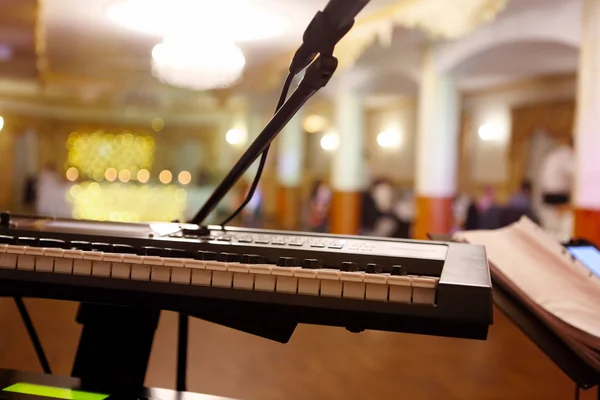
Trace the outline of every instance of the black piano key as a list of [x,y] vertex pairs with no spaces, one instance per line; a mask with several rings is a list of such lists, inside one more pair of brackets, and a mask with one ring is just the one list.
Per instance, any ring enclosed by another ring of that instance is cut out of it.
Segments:
[[361,269],[360,268],[359,264],[355,262],[347,261],[348,262],[343,262],[341,267],[340,270],[346,272],[357,272]]
[[404,266],[398,265],[397,265],[392,266],[391,275],[407,275],[406,267],[405,269]]
[[41,238],[40,240],[39,238],[39,243],[40,247],[49,248],[57,248],[64,249],[68,248],[68,244],[66,241],[57,239]]
[[305,259],[303,264],[302,267],[302,268],[311,269],[319,269],[321,264],[319,260],[317,259]]
[[92,251],[96,251],[108,253],[114,252],[111,244],[107,243],[98,242],[94,242],[90,245],[92,246]]
[[71,249],[81,250],[86,251],[91,251],[92,249],[92,245],[90,242],[84,241],[70,241],[69,245]]
[[263,264],[267,263],[267,261],[265,257],[259,255],[251,254],[246,254],[242,255],[241,260],[240,262],[246,264],[255,264],[253,265],[259,264]]
[[163,254],[163,248],[151,246],[143,246],[141,249],[142,253],[144,253],[140,255],[153,256],[162,256]]
[[383,267],[381,265],[374,263],[368,263],[366,267],[366,273],[372,274],[376,274],[383,273],[384,271]]
[[16,240],[16,244],[19,245],[23,246],[36,247],[39,245],[39,240],[38,238],[28,237],[18,237]]
[[164,250],[163,255],[164,257],[173,258],[194,258],[194,254],[184,250],[182,249],[168,248]]
[[240,262],[241,258],[240,254],[235,253],[231,253],[223,252],[218,255],[217,260],[221,262]]
[[120,244],[114,244],[113,247],[113,252],[119,254],[137,254],[138,252],[134,247],[130,245]]
[[292,257],[279,257],[278,261],[277,262],[277,266],[286,267],[295,267],[300,265],[300,260],[296,258]]
[[218,253],[211,251],[201,251],[201,250],[196,253],[196,259],[201,260],[208,261],[212,261],[217,260],[217,257]]
[[16,242],[15,238],[11,236],[1,235],[0,236],[0,244],[12,244],[16,243]]

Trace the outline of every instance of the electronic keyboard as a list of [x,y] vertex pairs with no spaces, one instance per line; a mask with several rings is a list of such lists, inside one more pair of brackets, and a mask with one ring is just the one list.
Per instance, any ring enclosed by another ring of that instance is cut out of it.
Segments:
[[0,222],[0,296],[14,296],[52,298],[97,303],[132,305],[178,311],[219,323],[234,318],[271,323],[279,318],[301,323],[341,326],[353,331],[371,329],[477,339],[485,339],[492,320],[492,290],[485,249],[476,245],[238,228],[171,223],[116,223],[3,215]]

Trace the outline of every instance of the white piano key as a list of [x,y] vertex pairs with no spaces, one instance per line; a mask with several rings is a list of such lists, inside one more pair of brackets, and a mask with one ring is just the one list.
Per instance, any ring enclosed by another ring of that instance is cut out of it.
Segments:
[[124,254],[123,257],[123,263],[132,264],[142,264],[143,262],[143,256],[134,255],[128,254]]
[[83,254],[84,252],[80,250],[65,250],[63,254],[63,257],[71,259],[81,259],[83,258]]
[[389,301],[396,302],[407,303],[411,303],[412,297],[412,288],[411,284],[412,280],[409,276],[389,276],[387,280],[389,285]]
[[73,260],[73,274],[76,275],[82,275],[91,276],[92,268],[92,262],[91,260],[81,259],[77,259]]
[[207,270],[218,271],[227,271],[227,263],[223,262],[213,261],[209,261],[205,263],[205,265]]
[[18,254],[17,265],[17,269],[22,270],[34,271],[35,267],[35,258],[37,258],[33,255],[24,254],[20,254],[19,256]]
[[6,253],[15,254],[25,254],[26,246],[8,245],[6,248]]
[[365,293],[364,272],[340,272],[340,279],[343,283],[342,298],[365,299]]
[[342,291],[343,285],[340,279],[340,272],[336,270],[332,269],[318,269],[317,272],[317,278],[321,280],[320,294],[321,296],[330,297],[342,297]]
[[189,259],[185,259],[184,263],[184,267],[186,268],[193,269],[206,269],[206,263],[205,261]]
[[[64,258],[54,258],[54,272],[56,273],[67,274],[72,274],[73,272],[73,265],[74,259],[70,258],[66,258],[66,254]],[[66,249],[65,254],[67,251]]]
[[304,269],[300,268],[300,269],[294,271],[294,276],[298,277],[298,288],[297,292],[298,294],[318,296],[320,291],[320,282],[317,278],[317,271],[313,269]]
[[205,269],[192,269],[191,283],[194,285],[207,286],[211,286],[212,274],[213,271]]
[[211,286],[216,287],[227,288],[231,288],[233,283],[233,272],[227,271],[220,271],[214,270],[216,271],[212,271],[212,282]]
[[112,263],[111,264],[111,277],[121,279],[130,279],[131,277],[131,266],[132,264],[120,262],[114,262]]
[[276,277],[270,274],[274,266],[266,264],[255,264],[249,266],[250,273],[254,274],[254,290],[263,291],[274,292],[276,283]]
[[230,263],[227,270],[233,273],[233,288],[239,289],[252,290],[254,287],[254,275],[249,273],[249,265],[240,263]]
[[437,288],[438,278],[430,277],[412,277],[412,286],[413,290],[412,301],[415,304],[425,304],[434,305],[436,300],[436,294]]
[[145,265],[158,266],[162,266],[164,261],[162,257],[156,256],[142,256],[143,261],[141,262]]
[[6,251],[7,245],[5,244],[0,244],[0,253],[5,253]]
[[164,266],[171,267],[183,267],[185,263],[185,260],[180,258],[164,258],[163,263]]
[[171,269],[170,267],[160,266],[152,266],[151,273],[151,280],[157,282],[163,282],[167,283],[170,282],[171,278]]
[[108,262],[113,263],[121,263],[123,260],[123,255],[121,254],[107,253],[103,253],[102,260]]
[[285,293],[296,294],[298,286],[298,278],[294,276],[294,271],[300,269],[299,267],[284,267],[274,266],[270,273],[276,277],[276,285],[275,290],[276,292]]
[[17,254],[7,253],[0,253],[0,268],[7,269],[16,269],[18,256]]
[[40,256],[44,254],[44,248],[36,247],[26,247],[25,252],[25,254],[29,255]]
[[84,251],[83,254],[83,258],[84,260],[97,261],[102,261],[104,252],[94,251]]
[[103,277],[110,277],[111,275],[111,262],[107,261],[93,261],[92,268],[92,276]]
[[134,280],[138,280],[149,281],[150,279],[150,269],[151,267],[147,265],[133,264],[131,266],[131,279]]
[[43,255],[45,256],[40,256],[36,257],[36,259],[35,270],[39,272],[53,272],[54,270],[54,266],[55,258],[51,256]]
[[365,298],[366,300],[387,301],[388,297],[389,288],[387,284],[387,274],[365,274],[364,279],[365,285],[366,283]]
[[180,267],[173,267],[171,270],[171,283],[185,284],[189,285],[191,282],[191,275],[192,269],[184,266]]

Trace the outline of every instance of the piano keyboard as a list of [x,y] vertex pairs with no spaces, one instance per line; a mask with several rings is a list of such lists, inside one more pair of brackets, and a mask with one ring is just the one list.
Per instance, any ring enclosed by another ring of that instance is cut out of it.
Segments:
[[[299,259],[281,256],[276,264],[269,264],[265,258],[257,255],[239,255],[232,253],[199,252],[195,255],[180,251],[166,250],[171,256],[160,256],[111,253],[107,252],[0,244],[0,268],[37,272],[156,282],[183,285],[192,285],[315,296],[358,299],[362,300],[435,305],[438,277],[406,275],[403,266],[394,266],[391,273],[383,273],[382,267],[376,264],[368,264],[365,271],[360,271],[357,263],[343,263],[340,269],[320,268],[318,260],[306,259],[301,263]],[[0,236],[5,242],[14,239]]]
[[491,282],[484,248],[460,243],[422,242],[417,241],[234,228],[209,227],[203,230],[186,224],[133,224],[13,217],[9,224],[0,225],[0,296],[31,296],[100,303],[142,305],[183,312],[217,322],[222,311],[235,315],[254,315],[261,318],[287,319],[295,322],[348,327],[352,331],[372,329],[485,339],[492,320]]

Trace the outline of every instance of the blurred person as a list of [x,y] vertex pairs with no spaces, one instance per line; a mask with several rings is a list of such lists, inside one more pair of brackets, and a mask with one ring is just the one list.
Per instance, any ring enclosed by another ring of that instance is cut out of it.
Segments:
[[573,180],[574,161],[573,142],[572,138],[565,144],[561,145],[549,152],[543,160],[540,172],[540,187],[542,195],[542,205],[540,208],[540,217],[542,227],[554,235],[561,238],[568,234],[570,230],[568,226],[569,222],[569,210]]
[[513,208],[526,210],[530,210],[532,207],[532,185],[530,181],[526,180],[521,183],[519,190],[508,199],[507,206]]
[[321,180],[316,180],[312,185],[308,207],[308,218],[307,216],[308,229],[313,232],[324,233],[328,231],[328,224],[329,220],[328,216],[331,203],[332,194],[328,185]]
[[[244,208],[241,213],[243,224],[247,227],[260,228],[262,221],[263,199],[262,191],[260,185],[258,185],[252,197],[248,203]],[[244,198],[246,197],[250,189],[251,184],[248,184],[246,189],[244,193]]]
[[467,208],[464,226],[464,230],[491,229],[498,227],[499,211],[496,205],[495,194],[495,189],[491,186],[486,186],[482,195],[476,200],[472,200]]
[[363,235],[386,237],[407,237],[409,229],[407,223],[401,220],[403,216],[410,218],[410,210],[406,205],[402,205],[398,198],[396,191],[393,185],[389,180],[380,178],[375,180],[364,194],[361,221],[361,231]]
[[54,215],[54,210],[56,209],[57,193],[60,195],[59,187],[60,187],[61,180],[56,170],[54,163],[48,162],[40,172],[37,181],[37,186],[35,190],[36,194],[36,213],[42,215]]

